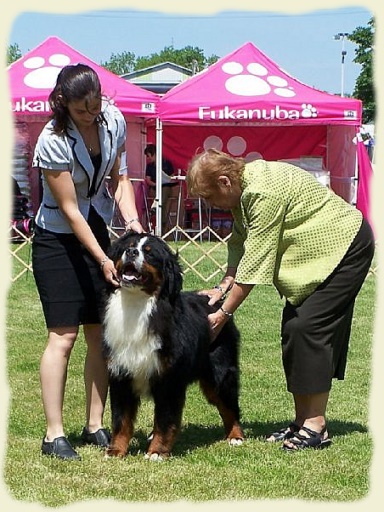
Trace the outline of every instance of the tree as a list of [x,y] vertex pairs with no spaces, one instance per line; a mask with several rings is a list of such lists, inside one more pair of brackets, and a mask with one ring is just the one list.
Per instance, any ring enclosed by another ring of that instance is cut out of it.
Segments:
[[122,75],[131,72],[135,70],[135,54],[131,52],[124,52],[120,54],[112,54],[110,60],[100,64],[104,67],[117,75]]
[[181,49],[176,49],[172,46],[166,47],[158,53],[154,53],[148,56],[139,57],[137,60],[135,70],[141,69],[164,62],[171,62],[189,69],[191,69],[195,72],[203,69],[212,63],[217,61],[219,59],[215,54],[208,58],[205,57],[203,50],[197,47],[187,46]]
[[375,23],[374,18],[370,18],[367,27],[357,27],[349,36],[349,40],[355,43],[356,45],[354,62],[362,66],[361,72],[356,81],[355,88],[353,94],[354,97],[361,100],[363,105],[363,123],[370,123],[374,122],[376,115],[376,108],[375,93],[373,75],[373,55],[374,51]]
[[17,60],[22,57],[21,51],[17,43],[8,46],[7,51],[7,66],[11,64]]
[[203,50],[197,47],[187,46],[181,49],[176,49],[172,46],[168,46],[158,53],[153,53],[149,55],[135,58],[135,54],[128,52],[124,52],[121,54],[112,54],[110,60],[101,64],[102,66],[118,75],[124,74],[165,62],[171,62],[192,70],[196,72],[203,69],[209,65],[217,61],[219,57],[215,55],[205,58]]

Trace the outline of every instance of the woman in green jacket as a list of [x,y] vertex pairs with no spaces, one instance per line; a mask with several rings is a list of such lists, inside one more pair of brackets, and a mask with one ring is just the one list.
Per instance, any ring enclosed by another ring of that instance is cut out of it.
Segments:
[[189,195],[204,198],[211,206],[231,210],[234,220],[232,234],[228,242],[228,259],[227,270],[220,283],[211,290],[201,291],[209,296],[211,304],[223,299],[222,307],[209,318],[214,339],[255,285],[266,284],[274,285],[281,297],[285,299],[281,328],[282,357],[288,391],[292,393],[295,410],[294,419],[288,426],[270,435],[267,440],[272,442],[283,441],[283,448],[291,451],[306,448],[324,448],[331,443],[326,424],[326,409],[333,378],[344,379],[353,312],[355,300],[369,270],[374,251],[374,238],[371,228],[360,212],[318,181],[308,172],[288,163],[259,160],[249,163],[216,150],[210,149],[198,155],[191,161],[187,175]]

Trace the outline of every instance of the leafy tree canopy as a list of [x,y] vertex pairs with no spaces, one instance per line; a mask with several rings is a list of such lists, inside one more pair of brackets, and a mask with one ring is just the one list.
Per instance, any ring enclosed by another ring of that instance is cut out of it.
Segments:
[[361,100],[363,105],[363,123],[373,123],[376,115],[376,107],[374,83],[374,73],[373,69],[374,53],[375,29],[375,22],[373,17],[368,22],[368,27],[358,27],[349,35],[348,39],[356,44],[355,55],[354,62],[362,66],[360,74],[357,78],[353,95],[356,98]]
[[17,60],[22,57],[21,51],[17,43],[8,46],[7,51],[7,66],[11,64]]
[[121,75],[129,73],[135,70],[136,61],[135,54],[131,52],[124,52],[120,54],[112,54],[110,60],[106,62],[102,62],[101,65],[110,71],[118,75]]
[[128,52],[124,52],[120,54],[112,54],[109,61],[101,63],[102,66],[119,75],[124,74],[165,62],[171,62],[192,70],[196,72],[203,69],[213,63],[217,61],[219,57],[217,55],[205,56],[203,50],[197,47],[187,46],[181,49],[176,49],[172,46],[167,46],[158,53],[153,53],[146,56],[136,57],[134,53]]
[[173,46],[166,47],[158,53],[153,53],[149,56],[137,57],[136,66],[135,70],[137,70],[165,62],[171,62],[189,69],[196,71],[202,70],[209,65],[217,61],[219,57],[215,55],[210,56],[208,58],[204,56],[204,51],[197,47],[187,46],[181,49],[175,49]]

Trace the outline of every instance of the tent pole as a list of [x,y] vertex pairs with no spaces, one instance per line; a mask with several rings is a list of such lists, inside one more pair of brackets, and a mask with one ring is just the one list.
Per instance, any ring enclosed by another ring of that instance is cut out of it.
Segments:
[[357,206],[358,192],[359,178],[360,180],[359,171],[359,151],[358,147],[361,142],[363,144],[360,130],[361,126],[356,126],[356,130],[355,161],[355,171],[353,179],[353,196],[351,202],[356,208]]
[[161,121],[157,116],[156,121],[156,226],[155,233],[158,237],[162,235],[162,227],[161,223],[162,213],[161,215],[162,209],[162,125]]

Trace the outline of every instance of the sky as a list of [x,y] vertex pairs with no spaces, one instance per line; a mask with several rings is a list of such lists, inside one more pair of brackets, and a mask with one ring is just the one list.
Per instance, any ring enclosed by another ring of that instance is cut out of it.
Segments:
[[[250,41],[287,72],[306,84],[328,92],[339,94],[342,88],[346,95],[353,93],[356,79],[362,68],[354,62],[356,45],[348,40],[335,40],[334,36],[339,33],[351,33],[358,27],[366,27],[373,11],[363,5],[317,9],[312,8],[301,12],[274,11],[248,7],[240,10],[219,9],[214,13],[199,13],[165,12],[134,8],[87,9],[73,13],[55,13],[40,7],[38,1],[15,15],[8,27],[7,44],[17,44],[23,55],[53,34],[98,64],[110,60],[112,54],[131,52],[137,57],[158,53],[164,48],[170,46],[179,49],[189,46],[200,48],[206,57],[213,55],[223,57]],[[341,62],[342,49],[347,52],[343,66]]]

